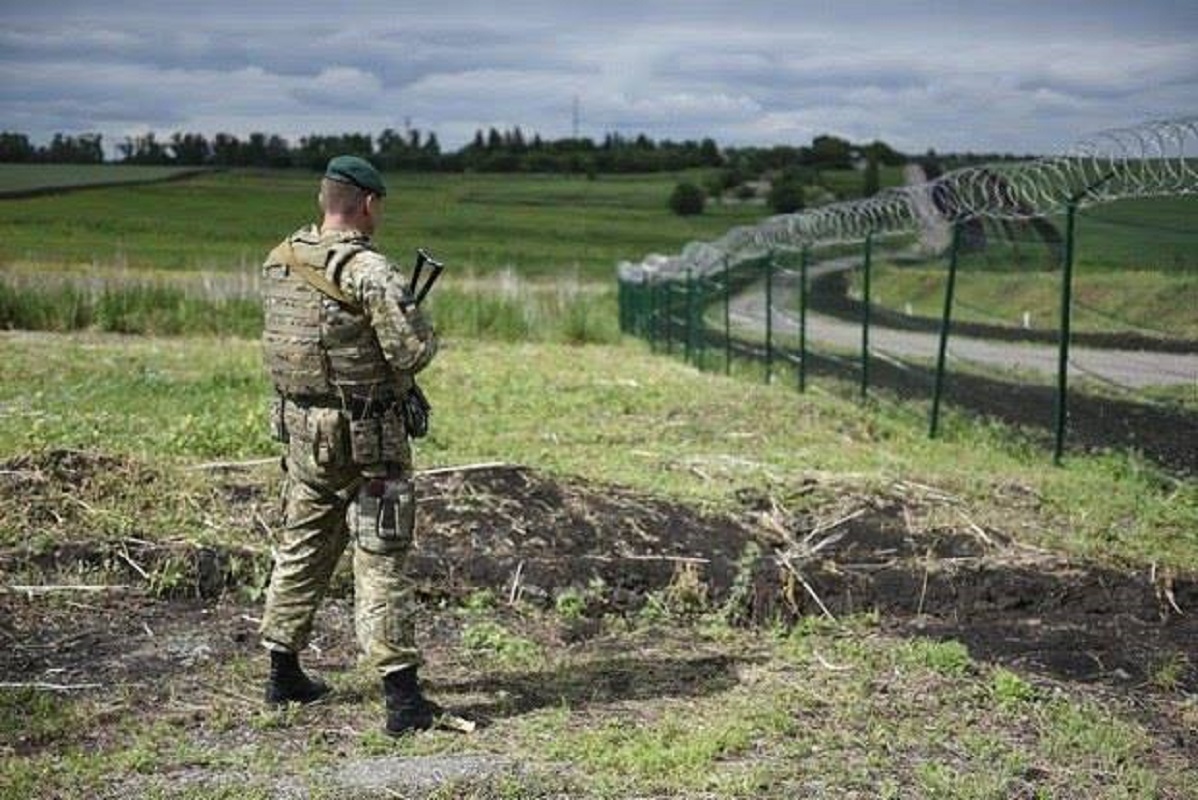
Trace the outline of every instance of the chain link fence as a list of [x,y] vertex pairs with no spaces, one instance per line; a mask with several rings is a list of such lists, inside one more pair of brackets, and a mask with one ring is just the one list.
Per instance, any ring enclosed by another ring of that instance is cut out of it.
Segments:
[[1095,134],[1060,156],[1025,162],[964,168],[926,182],[912,166],[908,184],[859,201],[838,203],[734,229],[714,242],[693,242],[675,256],[655,256],[619,266],[621,328],[649,340],[655,350],[679,355],[702,368],[731,371],[735,360],[753,360],[767,380],[791,379],[803,391],[816,374],[851,380],[863,398],[877,385],[929,400],[929,435],[938,436],[945,401],[1050,433],[1056,462],[1063,457],[1067,428],[1080,445],[1133,447],[1170,466],[1198,472],[1198,225],[1198,118],[1184,118]]

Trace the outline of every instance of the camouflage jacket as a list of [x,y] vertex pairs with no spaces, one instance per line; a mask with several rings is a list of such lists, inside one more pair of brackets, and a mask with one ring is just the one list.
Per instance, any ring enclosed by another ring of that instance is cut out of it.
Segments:
[[264,345],[267,368],[278,392],[291,396],[317,398],[372,398],[405,392],[412,384],[412,377],[430,363],[437,350],[437,337],[427,317],[412,304],[405,277],[377,250],[366,235],[354,230],[320,231],[315,225],[300,229],[272,251],[263,265]]

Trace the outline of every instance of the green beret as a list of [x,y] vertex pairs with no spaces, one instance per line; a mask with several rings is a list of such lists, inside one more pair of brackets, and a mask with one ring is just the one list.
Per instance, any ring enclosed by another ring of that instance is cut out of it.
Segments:
[[333,180],[354,185],[379,196],[386,196],[386,188],[381,174],[374,166],[364,159],[356,156],[348,155],[341,155],[333,158],[328,163],[324,177]]

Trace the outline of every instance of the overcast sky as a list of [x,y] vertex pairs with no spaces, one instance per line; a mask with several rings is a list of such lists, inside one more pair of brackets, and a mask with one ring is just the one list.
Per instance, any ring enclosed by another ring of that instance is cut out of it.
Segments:
[[436,133],[445,148],[458,148],[479,128],[518,126],[549,139],[572,135],[576,97],[580,134],[597,138],[609,131],[673,139],[713,137],[722,145],[808,143],[815,134],[830,133],[857,141],[884,140],[902,150],[1058,152],[1086,133],[1153,119],[1198,113],[1198,2],[1183,0],[904,1],[728,1],[460,2],[456,0],[352,4],[295,2],[70,2],[0,0],[0,129],[23,132],[42,143],[54,132],[101,132],[110,150],[124,136],[142,132],[279,133],[293,140],[306,133],[367,132],[410,126]]

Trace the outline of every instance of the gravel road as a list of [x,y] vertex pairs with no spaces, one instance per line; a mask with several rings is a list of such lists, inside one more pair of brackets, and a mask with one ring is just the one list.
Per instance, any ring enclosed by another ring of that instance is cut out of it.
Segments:
[[[1198,384],[1198,355],[1124,350],[1104,350],[1073,346],[1070,350],[1070,377],[1091,377],[1131,388],[1159,385]],[[970,362],[1006,369],[1028,370],[1055,375],[1059,356],[1057,346],[1028,343],[1004,342],[957,336],[949,336],[949,359]],[[896,330],[872,325],[870,332],[871,354],[898,358],[936,359],[939,338],[936,334]],[[861,343],[861,325],[808,311],[808,340],[841,349],[859,350]],[[786,272],[775,275],[773,323],[776,334],[798,334],[797,314],[783,309],[797,309],[798,277]],[[732,301],[730,312],[734,321],[765,329],[765,283],[760,282],[748,288]],[[855,256],[824,262],[810,269],[811,277],[853,267],[860,261]]]

